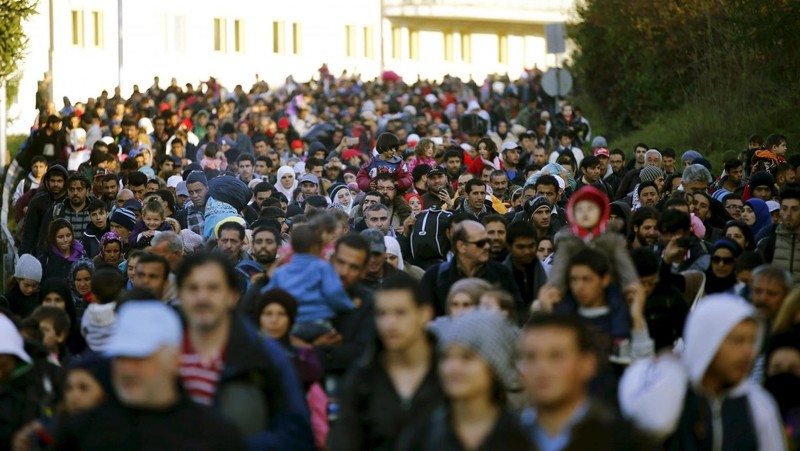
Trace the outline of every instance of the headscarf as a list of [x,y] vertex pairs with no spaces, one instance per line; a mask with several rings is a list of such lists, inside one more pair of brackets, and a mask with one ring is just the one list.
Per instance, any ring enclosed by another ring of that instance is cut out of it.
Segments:
[[[279,192],[285,195],[290,202],[293,198],[293,194],[298,185],[297,177],[296,177],[294,169],[290,166],[283,166],[278,169],[277,174],[277,181],[275,185],[275,189]],[[291,188],[284,188],[281,182],[281,178],[285,175],[293,175],[293,183]]]
[[[349,215],[351,212],[355,201],[349,189],[346,185],[339,184],[334,186],[330,188],[330,192],[329,196],[331,201],[331,206],[338,209],[342,210]],[[350,197],[350,205],[342,205],[338,200],[338,193],[343,190],[346,191]]]
[[[597,188],[591,185],[586,185],[573,194],[568,203],[566,211],[571,230],[574,235],[584,239],[590,239],[603,233],[607,227],[608,219],[610,215],[610,205],[608,196]],[[573,211],[576,205],[580,201],[589,201],[597,205],[600,210],[600,216],[598,222],[593,229],[589,230],[583,229],[577,225]]]
[[769,208],[765,202],[758,198],[751,198],[744,204],[751,207],[755,214],[756,218],[754,224],[750,228],[754,236],[758,236],[759,232],[766,227],[771,226],[771,215],[769,211]]
[[[711,294],[727,292],[733,288],[737,281],[735,269],[727,277],[721,278],[717,277],[712,270],[713,262],[706,271],[706,294]],[[715,251],[722,248],[729,250],[732,254],[734,259],[738,258],[742,252],[742,248],[735,242],[728,238],[721,238],[713,244],[711,254],[712,258]]]
[[527,179],[523,188],[524,189],[530,186],[534,186],[539,177],[546,174],[552,175],[563,182],[559,174],[565,174],[567,177],[567,183],[568,187],[574,190],[576,186],[576,181],[572,175],[561,165],[557,163],[548,163],[543,167],[541,171],[537,172]]
[[[100,243],[100,247],[99,254],[102,260],[105,261],[104,248],[105,245],[111,242],[118,242],[120,245],[120,249],[122,252],[123,245],[121,237],[116,233],[111,231],[105,233],[101,238]],[[122,258],[122,253],[120,253],[120,258]]]
[[405,269],[404,265],[403,256],[400,247],[399,243],[396,238],[388,236],[384,236],[384,241],[386,248],[386,255],[395,255],[398,259],[398,265],[397,269],[402,271]]

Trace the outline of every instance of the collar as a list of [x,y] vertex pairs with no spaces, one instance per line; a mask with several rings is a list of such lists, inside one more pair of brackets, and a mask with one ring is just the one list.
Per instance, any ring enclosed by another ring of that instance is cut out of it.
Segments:
[[455,257],[453,260],[455,263],[454,267],[457,275],[460,278],[466,278],[473,277],[480,278],[486,274],[488,270],[488,263],[483,263],[477,266],[475,273],[472,275],[467,274],[462,265],[459,258]]

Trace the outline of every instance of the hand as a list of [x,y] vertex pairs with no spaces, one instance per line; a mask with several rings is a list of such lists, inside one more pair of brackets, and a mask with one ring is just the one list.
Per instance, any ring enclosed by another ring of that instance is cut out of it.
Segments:
[[408,236],[410,233],[416,221],[416,217],[412,214],[404,221],[402,227],[400,228],[402,234]]
[[377,182],[374,178],[373,180],[371,180],[369,185],[371,191],[375,191],[377,188]]
[[437,193],[437,197],[445,204],[449,207],[447,208],[452,208],[453,204],[453,200],[450,196],[446,189],[442,189]]
[[313,346],[312,345],[295,336],[291,335],[290,336],[290,342],[292,346],[300,348],[310,348]]
[[15,433],[12,442],[12,449],[15,451],[26,451],[30,450],[30,436],[35,432],[42,430],[43,428],[42,424],[38,421],[34,421],[24,426]]
[[342,336],[335,331],[330,332],[325,334],[321,336],[314,340],[313,345],[316,346],[328,346],[339,345],[342,341]]
[[554,305],[562,300],[563,296],[560,289],[554,285],[548,283],[541,287],[538,294],[538,299],[542,311],[551,312],[553,309]]
[[633,322],[633,326],[634,330],[643,330],[645,322],[644,315],[644,311],[646,300],[645,292],[644,288],[640,282],[635,282],[624,288],[624,295],[629,307],[630,316]]
[[663,258],[666,263],[671,264],[676,264],[681,262],[684,260],[687,250],[686,248],[679,246],[678,241],[678,237],[673,237],[667,244],[664,250],[663,254]]

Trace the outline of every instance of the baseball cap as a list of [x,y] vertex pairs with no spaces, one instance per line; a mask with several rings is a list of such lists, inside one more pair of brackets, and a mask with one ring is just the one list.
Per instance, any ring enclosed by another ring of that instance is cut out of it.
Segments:
[[313,174],[309,173],[307,173],[300,178],[299,182],[300,184],[305,183],[312,183],[316,185],[319,185],[319,181],[318,177]]
[[105,351],[109,357],[125,357],[142,358],[150,356],[162,346],[180,346],[182,338],[182,329],[180,320],[177,314],[169,307],[160,301],[136,301],[123,304],[117,313],[115,329],[110,338]]
[[170,176],[167,180],[167,187],[172,188],[177,188],[178,184],[183,181],[183,178],[179,175],[172,175],[174,176]]
[[771,200],[766,202],[766,204],[768,208],[770,213],[774,212],[775,211],[780,210],[780,204],[775,201]]
[[597,148],[594,152],[594,156],[599,157],[609,157],[609,152],[607,148],[601,147]]
[[0,354],[13,355],[28,363],[32,362],[31,358],[24,349],[24,343],[23,338],[14,324],[9,318],[2,314],[0,314]]
[[446,175],[446,173],[442,167],[438,166],[433,166],[428,172],[428,177],[432,176],[433,175],[441,174]]
[[142,210],[142,206],[140,202],[136,199],[129,199],[123,204],[123,208],[126,208],[133,211],[140,211]]
[[383,233],[376,229],[366,229],[361,232],[361,235],[366,239],[369,244],[370,252],[373,253],[378,253],[382,254],[386,252],[386,247]]
[[591,147],[594,148],[600,147],[604,147],[604,148],[608,146],[607,140],[602,136],[597,136],[592,140],[591,145]]
[[182,181],[180,182],[179,182],[176,188],[176,196],[184,196],[188,197],[190,195],[186,186],[186,182]]
[[520,145],[517,143],[509,141],[507,141],[502,143],[501,152],[505,152],[509,150],[516,149],[520,148]]

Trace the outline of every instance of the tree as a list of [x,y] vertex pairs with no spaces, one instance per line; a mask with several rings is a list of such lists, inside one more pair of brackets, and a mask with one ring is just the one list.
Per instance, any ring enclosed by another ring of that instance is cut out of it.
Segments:
[[0,79],[6,79],[17,71],[19,62],[21,61],[28,43],[28,39],[23,30],[23,22],[36,12],[36,0],[0,0]]

